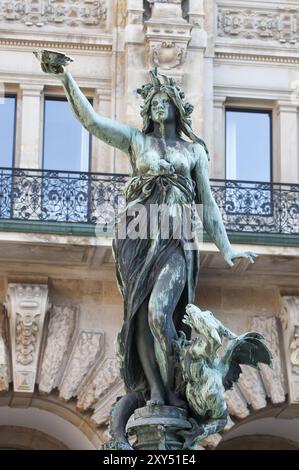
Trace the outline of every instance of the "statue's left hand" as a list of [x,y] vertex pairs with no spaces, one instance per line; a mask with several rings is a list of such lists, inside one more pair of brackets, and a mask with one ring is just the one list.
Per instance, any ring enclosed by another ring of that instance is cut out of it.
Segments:
[[45,49],[41,50],[32,52],[40,62],[42,70],[46,73],[51,74],[58,76],[64,75],[65,71],[65,67],[70,63],[73,62],[73,59],[60,52]]
[[230,252],[224,256],[225,260],[229,265],[230,267],[234,266],[233,260],[235,259],[244,258],[249,260],[249,262],[253,264],[258,255],[255,253],[250,251],[242,252],[236,252],[232,251]]

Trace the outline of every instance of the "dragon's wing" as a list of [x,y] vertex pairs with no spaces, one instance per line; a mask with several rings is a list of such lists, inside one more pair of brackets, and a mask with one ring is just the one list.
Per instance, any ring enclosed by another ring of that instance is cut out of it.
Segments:
[[229,342],[229,343],[225,350],[219,365],[222,369],[223,373],[223,384],[226,391],[233,386],[233,383],[238,381],[239,376],[242,371],[240,365],[241,364],[248,365],[257,369],[259,363],[264,363],[271,366],[272,362],[272,354],[263,342],[264,337],[258,333],[246,333]]

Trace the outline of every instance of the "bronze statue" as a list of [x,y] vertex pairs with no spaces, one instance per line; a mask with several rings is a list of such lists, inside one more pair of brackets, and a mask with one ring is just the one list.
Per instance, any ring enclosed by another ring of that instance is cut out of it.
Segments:
[[[63,69],[72,60],[58,53],[56,63],[53,51],[42,51],[35,54],[41,62],[43,71],[56,75],[61,82],[73,111],[84,127],[93,135],[128,155],[132,171],[131,178],[126,188],[126,204],[131,208],[141,203],[148,213],[151,205],[163,205],[170,208],[177,207],[170,217],[171,227],[182,221],[182,208],[189,206],[192,215],[194,203],[202,203],[204,228],[231,267],[235,258],[246,258],[253,263],[255,254],[251,252],[236,253],[231,246],[219,211],[211,192],[208,173],[208,153],[205,143],[193,132],[191,121],[192,105],[186,101],[184,94],[174,80],[158,73],[156,69],[150,72],[151,81],[138,91],[144,101],[142,108],[143,131],[97,114],[80,90],[69,71]],[[186,398],[178,389],[175,378],[180,364],[175,345],[179,339],[179,331],[184,332],[187,342],[190,337],[190,328],[183,321],[186,306],[194,301],[199,268],[199,251],[186,249],[187,239],[174,237],[172,231],[167,239],[162,238],[158,225],[153,236],[136,239],[129,236],[120,239],[116,233],[113,247],[116,263],[117,279],[124,301],[124,323],[118,338],[118,354],[121,364],[121,371],[128,394],[126,404],[117,408],[117,425],[114,430],[120,440],[125,441],[124,428],[119,435],[120,421],[125,424],[138,399],[140,404],[162,405],[187,407]],[[127,227],[131,220],[125,214]]]

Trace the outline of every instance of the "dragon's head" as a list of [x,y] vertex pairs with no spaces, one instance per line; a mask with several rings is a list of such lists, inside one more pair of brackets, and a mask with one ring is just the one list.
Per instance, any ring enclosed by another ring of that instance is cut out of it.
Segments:
[[189,326],[197,333],[205,337],[209,342],[212,338],[217,344],[221,345],[222,343],[221,339],[217,330],[217,324],[213,316],[210,311],[203,311],[198,307],[192,304],[188,304],[186,308],[186,313],[182,321]]

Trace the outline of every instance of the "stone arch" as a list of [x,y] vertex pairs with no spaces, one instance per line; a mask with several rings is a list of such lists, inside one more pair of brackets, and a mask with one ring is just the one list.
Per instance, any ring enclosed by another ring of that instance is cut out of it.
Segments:
[[42,432],[35,429],[30,428],[21,426],[15,426],[5,425],[0,427],[0,450],[69,450],[64,444],[48,434]]
[[216,448],[220,450],[235,450],[239,449],[258,450],[299,450],[299,418],[295,418],[291,420],[283,419],[275,416],[273,408],[265,412],[256,414],[254,417],[238,424],[223,436],[223,440]]
[[[0,400],[0,448],[17,448],[38,449],[43,450],[50,449],[93,450],[97,449],[105,440],[102,430],[92,421],[90,413],[83,413],[77,410],[74,402],[67,403],[60,400],[57,394],[53,393],[49,396],[41,396],[36,393],[32,396],[29,402],[27,398],[16,395],[11,391],[2,396]],[[14,440],[12,431],[14,428],[17,432]],[[28,435],[23,431],[28,428]],[[21,439],[24,438],[23,444]]]
[[216,450],[299,450],[298,444],[292,441],[279,437],[268,435],[257,435],[243,436],[239,437],[228,440],[223,442],[218,446]]

